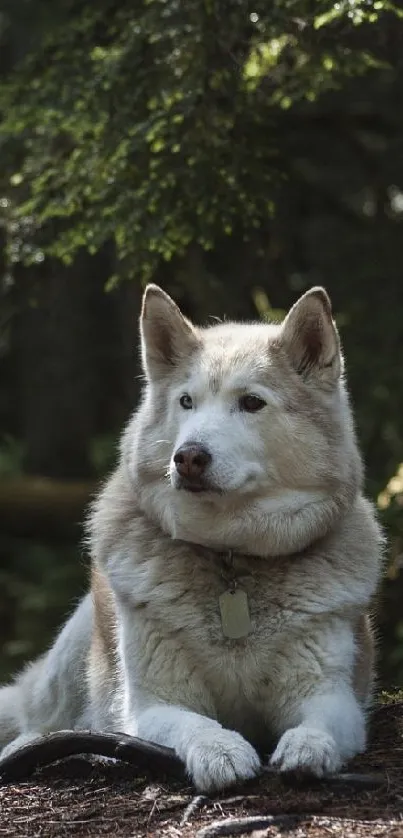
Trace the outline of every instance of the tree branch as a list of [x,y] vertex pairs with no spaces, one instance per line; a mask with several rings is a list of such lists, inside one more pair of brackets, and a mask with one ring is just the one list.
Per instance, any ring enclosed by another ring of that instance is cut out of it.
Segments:
[[[18,749],[0,761],[0,781],[5,784],[23,779],[33,774],[35,770],[67,757],[80,754],[95,755],[117,759],[127,763],[139,770],[158,775],[163,775],[182,780],[186,780],[186,771],[183,763],[176,755],[174,750],[121,733],[102,733],[87,731],[60,731],[36,739],[30,743]],[[334,787],[345,786],[367,789],[380,787],[385,781],[385,777],[380,774],[363,774],[349,773],[333,775],[320,780],[310,777],[301,777],[297,775],[283,775],[270,766],[263,766],[262,773],[296,785],[301,785],[301,780],[307,784],[318,783]]]
[[221,838],[221,836],[226,836],[247,834],[256,830],[262,830],[272,826],[283,828],[289,828],[295,825],[299,821],[309,819],[311,815],[281,814],[279,815],[253,816],[241,818],[228,819],[216,821],[203,828],[197,832],[196,838]]
[[0,781],[5,784],[25,779],[40,768],[67,757],[80,754],[95,755],[114,758],[128,763],[139,770],[154,774],[161,774],[180,779],[185,779],[185,767],[173,750],[124,734],[116,733],[94,733],[90,731],[60,731],[40,738],[20,748],[0,761]]
[[373,789],[378,788],[386,782],[386,778],[383,774],[379,773],[364,774],[360,773],[339,773],[318,778],[311,775],[295,774],[292,773],[288,774],[281,773],[275,768],[271,766],[263,766],[262,773],[275,777],[279,777],[284,781],[293,786],[298,785],[310,785],[317,784],[329,786],[333,788],[347,785],[359,789]]

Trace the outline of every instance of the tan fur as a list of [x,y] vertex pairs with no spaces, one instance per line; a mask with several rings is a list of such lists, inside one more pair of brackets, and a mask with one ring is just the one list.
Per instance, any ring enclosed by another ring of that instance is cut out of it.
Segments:
[[358,620],[355,628],[356,656],[353,678],[354,689],[357,699],[365,705],[368,701],[372,694],[372,689],[375,676],[375,661],[376,657],[375,653],[376,649],[373,628],[372,628],[370,616],[367,614],[361,616]]
[[92,649],[95,654],[101,653],[107,657],[109,661],[115,663],[114,651],[116,646],[116,617],[114,603],[113,593],[108,583],[107,578],[93,562],[91,570],[91,590],[93,601],[93,620]]
[[103,702],[102,719],[102,728],[106,730],[109,726],[108,719],[108,706],[113,703],[113,694],[117,686],[117,653],[116,616],[113,592],[105,575],[96,564],[92,562],[91,573],[91,593],[93,608],[92,635],[88,664],[88,679],[90,703],[94,711],[94,718],[98,717],[97,709],[100,703],[100,695],[108,698]]

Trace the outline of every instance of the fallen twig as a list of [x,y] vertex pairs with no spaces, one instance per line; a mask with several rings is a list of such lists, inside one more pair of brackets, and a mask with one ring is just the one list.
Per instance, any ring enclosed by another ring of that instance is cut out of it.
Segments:
[[125,734],[111,733],[104,734],[90,731],[60,731],[37,739],[22,747],[0,761],[0,781],[5,784],[26,778],[39,768],[73,755],[83,754],[110,757],[123,761],[143,771],[159,775],[163,774],[180,779],[185,779],[185,770],[182,762],[172,750]]
[[380,773],[363,774],[359,773],[340,773],[319,778],[307,774],[291,773],[282,773],[272,766],[264,766],[262,770],[264,773],[274,777],[278,777],[289,784],[294,785],[320,784],[335,787],[348,785],[352,787],[367,789],[378,788],[386,783],[386,777]]
[[198,795],[192,799],[186,808],[180,822],[180,826],[184,826],[191,818],[199,808],[201,808],[208,799],[205,795]]
[[[172,749],[161,746],[122,733],[101,733],[89,731],[60,731],[39,738],[20,748],[0,761],[0,781],[4,784],[24,779],[33,774],[36,769],[73,755],[84,754],[118,759],[142,771],[159,776],[164,775],[182,780],[186,779],[185,766]],[[264,766],[262,772],[270,776],[278,777],[285,782],[298,785],[302,782],[306,784],[318,783],[332,787],[345,786],[368,789],[381,787],[387,780],[382,774],[364,774],[348,773],[333,775],[319,779],[290,774],[283,775],[271,766]]]
[[196,838],[221,838],[221,836],[227,836],[245,834],[252,832],[259,829],[265,829],[270,826],[287,827],[295,825],[297,821],[305,820],[311,816],[289,814],[281,815],[251,816],[248,817],[220,820],[216,821],[201,829],[196,834]]

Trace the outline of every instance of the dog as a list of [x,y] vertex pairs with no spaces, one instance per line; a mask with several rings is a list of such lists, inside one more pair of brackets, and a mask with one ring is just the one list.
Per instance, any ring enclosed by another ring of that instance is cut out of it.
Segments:
[[296,302],[281,324],[224,322],[203,328],[195,327],[161,288],[150,284],[144,293],[140,325],[145,384],[141,402],[123,435],[118,466],[92,505],[88,523],[88,543],[91,554],[91,588],[60,633],[51,650],[0,691],[0,741],[3,756],[36,737],[55,730],[88,728],[123,732],[175,749],[199,791],[214,792],[257,775],[263,754],[271,753],[271,763],[283,772],[302,772],[318,777],[338,771],[345,762],[366,748],[366,730],[374,683],[374,642],[369,613],[382,570],[383,539],[372,504],[362,495],[363,472],[345,380],[342,352],[328,294],[321,287],[311,289]]

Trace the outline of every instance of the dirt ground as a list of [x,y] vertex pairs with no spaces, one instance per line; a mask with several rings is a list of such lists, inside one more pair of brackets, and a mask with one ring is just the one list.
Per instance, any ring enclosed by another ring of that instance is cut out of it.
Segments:
[[[133,770],[125,764],[102,764],[82,758],[70,758],[38,772],[33,779],[0,788],[0,836],[27,838],[54,838],[104,836],[139,838],[145,836],[217,838],[222,835],[285,836],[292,838],[364,838],[375,837],[403,838],[403,701],[378,707],[374,714],[370,747],[366,755],[349,764],[348,771],[367,775],[382,774],[383,780],[378,788],[358,787],[349,782],[342,784],[311,784],[297,787],[268,774],[245,786],[232,789],[226,794],[209,799],[197,796],[193,788],[165,778],[157,782],[153,779],[133,776]],[[273,824],[267,823],[267,816],[274,816]]]

